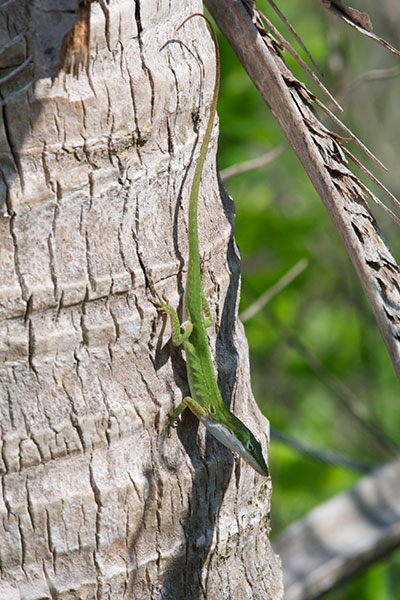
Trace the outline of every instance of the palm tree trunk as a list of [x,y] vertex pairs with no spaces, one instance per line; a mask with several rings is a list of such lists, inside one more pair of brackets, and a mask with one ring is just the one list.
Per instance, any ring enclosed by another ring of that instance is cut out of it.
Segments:
[[[188,390],[183,356],[169,344],[170,329],[149,300],[149,281],[177,307],[183,289],[186,268],[188,191],[198,150],[197,125],[202,133],[210,104],[214,74],[212,43],[200,18],[175,31],[186,16],[201,9],[200,1],[92,2],[49,11],[46,1],[21,1],[0,7],[1,87],[1,258],[0,477],[0,597],[112,599],[281,598],[281,570],[268,541],[270,485],[205,433],[194,416],[184,414],[181,425],[168,437],[165,433],[167,415]],[[237,319],[239,260],[233,239],[233,203],[217,182],[215,160],[217,131],[215,127],[202,187],[199,219],[201,252],[204,257],[205,285],[216,324],[209,334],[223,395],[266,444],[267,424],[255,406],[250,389],[247,348],[243,330]]]

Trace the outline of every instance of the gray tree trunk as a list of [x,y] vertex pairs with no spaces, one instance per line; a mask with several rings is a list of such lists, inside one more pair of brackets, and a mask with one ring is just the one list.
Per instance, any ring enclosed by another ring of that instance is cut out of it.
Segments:
[[[177,307],[184,287],[187,259],[187,207],[193,166],[198,154],[197,127],[203,133],[210,103],[215,72],[213,47],[203,21],[195,18],[177,33],[176,29],[185,17],[202,9],[200,0],[94,2],[90,5],[89,70],[81,69],[77,78],[57,68],[62,39],[72,25],[77,1],[52,2],[5,2],[0,10],[1,119],[0,312],[1,341],[0,392],[0,600],[85,599],[281,599],[281,567],[268,542],[271,483],[240,462],[209,435],[191,414],[184,414],[181,425],[169,437],[164,433],[168,414],[188,391],[183,356],[169,344],[170,326],[149,301],[149,281]],[[209,335],[223,396],[258,436],[266,449],[267,423],[260,414],[251,395],[246,339],[237,319],[239,260],[233,239],[233,203],[217,182],[215,159],[217,138],[216,126],[206,164],[199,216],[201,254],[204,258],[205,286],[215,321]],[[85,44],[84,20],[75,42]]]

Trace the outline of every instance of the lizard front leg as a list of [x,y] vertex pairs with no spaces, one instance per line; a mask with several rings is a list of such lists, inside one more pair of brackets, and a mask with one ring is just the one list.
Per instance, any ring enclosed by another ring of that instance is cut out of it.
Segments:
[[191,397],[187,395],[182,401],[175,410],[170,418],[168,422],[168,428],[174,425],[181,414],[188,406],[192,412],[199,418],[203,416],[208,416],[209,412],[198,402]]

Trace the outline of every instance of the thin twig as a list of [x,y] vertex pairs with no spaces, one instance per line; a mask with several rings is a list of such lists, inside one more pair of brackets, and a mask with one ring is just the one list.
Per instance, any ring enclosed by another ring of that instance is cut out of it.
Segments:
[[298,277],[301,272],[305,270],[308,265],[308,261],[304,258],[299,261],[269,289],[264,292],[261,296],[239,315],[240,319],[244,323],[265,307],[269,302],[275,296],[291,283],[294,279]]
[[340,112],[343,112],[343,109],[326,87],[309,67],[306,62],[302,60],[302,59],[296,51],[291,45],[284,37],[274,26],[260,10],[259,14],[261,18],[274,35],[274,36],[278,38],[280,43],[284,46],[298,63],[307,73],[318,87],[322,90],[329,99]]
[[[400,208],[400,202],[388,189],[343,145],[342,149],[347,156],[381,189],[382,189],[385,193],[392,201],[396,206]],[[362,182],[358,179],[358,184],[362,187],[369,197],[379,206],[400,226],[400,218],[389,208]]]
[[353,84],[358,83],[365,81],[371,82],[385,80],[394,78],[400,75],[400,68],[398,66],[382,69],[373,69],[365,72],[355,77]]
[[335,6],[331,5],[328,10],[330,10],[349,25],[355,29],[360,33],[372,39],[387,49],[392,53],[400,57],[400,51],[385,40],[376,35],[371,31],[366,30],[365,28],[360,26],[341,12]]
[[334,392],[336,398],[351,415],[391,457],[399,456],[400,446],[385,432],[377,425],[368,420],[364,414],[365,407],[355,393],[338,378],[327,369],[316,355],[310,351],[300,339],[297,334],[275,318],[271,312],[267,310],[266,315],[272,325],[286,337],[289,344],[299,352],[304,361],[326,386]]
[[233,165],[224,169],[220,173],[221,179],[224,181],[234,176],[259,168],[268,164],[277,158],[288,147],[288,143],[283,143],[278,146],[274,148],[266,153],[256,158]]
[[267,0],[273,9],[278,15],[285,24],[296,40],[309,58],[312,63],[323,78],[324,75],[321,69],[315,60],[294,28],[286,18],[280,10],[272,0]]
[[383,163],[372,153],[346,125],[315,96],[312,97],[314,101],[334,122],[336,124],[358,145],[363,150],[365,154],[380,166],[383,170],[387,171],[387,169]]
[[377,466],[360,461],[333,451],[325,449],[315,448],[305,444],[298,440],[274,427],[271,427],[271,439],[274,439],[294,449],[299,452],[312,458],[328,464],[336,465],[362,472],[370,473]]

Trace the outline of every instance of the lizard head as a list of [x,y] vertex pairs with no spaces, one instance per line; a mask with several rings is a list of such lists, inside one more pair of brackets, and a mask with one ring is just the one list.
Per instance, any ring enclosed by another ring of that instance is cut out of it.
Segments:
[[269,476],[269,471],[264,459],[261,446],[251,431],[241,422],[241,427],[233,434],[238,442],[238,446],[235,451],[250,465],[260,474],[265,476]]
[[264,476],[269,476],[269,471],[264,459],[261,446],[252,433],[240,420],[231,413],[231,417],[229,426],[210,418],[202,417],[201,420],[211,434],[232,451],[236,453],[259,473]]

